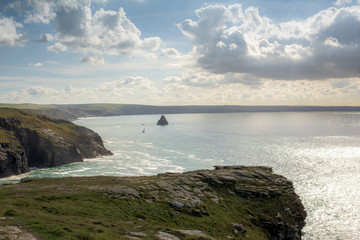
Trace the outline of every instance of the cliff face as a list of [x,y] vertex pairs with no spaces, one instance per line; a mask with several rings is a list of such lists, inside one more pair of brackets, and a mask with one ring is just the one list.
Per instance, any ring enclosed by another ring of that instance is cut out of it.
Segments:
[[28,166],[28,161],[23,148],[12,133],[0,128],[0,178],[3,177],[20,174],[29,171]]
[[[64,120],[56,120],[43,116],[26,113],[13,109],[0,109],[0,128],[5,132],[11,132],[16,140],[9,141],[9,137],[3,137],[1,148],[1,152],[7,152],[7,154],[2,154],[0,157],[4,167],[1,168],[0,175],[1,177],[22,173],[28,171],[28,167],[34,167],[41,168],[58,166],[75,162],[81,162],[85,158],[92,158],[111,154],[111,152],[105,149],[102,141],[99,135],[89,129],[76,125]],[[15,149],[10,147],[17,141],[17,148],[23,151],[12,151]],[[5,164],[5,162],[10,163],[10,159],[15,159],[20,164]],[[6,144],[12,141],[12,144]]]
[[24,179],[21,184],[0,186],[0,216],[11,216],[10,224],[27,226],[27,230],[38,235],[43,239],[151,239],[166,240],[194,239],[221,240],[225,239],[272,240],[300,240],[306,214],[304,208],[294,190],[292,183],[282,176],[273,173],[270,167],[219,166],[214,170],[200,170],[182,173],[166,173],[155,176],[131,177],[95,177],[44,179]]
[[0,178],[3,177],[25,173],[25,172],[29,171],[28,165],[27,163],[27,159],[25,155],[25,152],[20,149],[14,149],[11,145],[4,143],[0,143]]

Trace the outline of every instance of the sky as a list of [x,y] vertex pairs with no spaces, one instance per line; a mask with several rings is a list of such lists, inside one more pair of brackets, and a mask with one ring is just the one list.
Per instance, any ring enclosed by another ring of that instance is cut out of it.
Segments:
[[360,106],[360,0],[208,0],[12,0],[0,0],[0,103],[68,104],[87,103],[108,103],[170,105],[336,105]]

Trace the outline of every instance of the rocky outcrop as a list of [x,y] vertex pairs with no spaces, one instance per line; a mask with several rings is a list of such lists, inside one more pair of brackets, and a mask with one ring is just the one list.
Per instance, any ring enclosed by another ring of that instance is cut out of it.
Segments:
[[159,120],[158,119],[157,125],[168,125],[168,122],[164,115],[163,114]]
[[[10,109],[0,109],[0,128],[4,131],[12,133],[17,143],[16,152],[9,142],[14,142],[14,140],[10,141],[8,138],[4,138],[2,142],[0,160],[4,165],[0,172],[1,177],[27,172],[30,166],[40,168],[58,166],[75,162],[81,162],[85,158],[92,158],[107,155],[111,155],[110,151],[106,150],[101,139],[98,134],[89,129],[74,124],[64,120],[55,120],[44,116],[25,113],[17,110]],[[9,164],[12,162],[17,164]]]
[[0,143],[0,178],[15,175],[21,174],[29,171],[28,165],[28,161],[24,150],[20,145],[13,143]]
[[0,186],[0,214],[6,217],[17,216],[7,224],[11,226],[25,224],[28,231],[38,235],[43,239],[80,239],[78,232],[86,232],[86,239],[155,239],[166,240],[193,239],[222,240],[226,239],[273,240],[300,240],[306,214],[304,208],[295,192],[292,183],[282,176],[272,173],[272,168],[266,167],[229,166],[217,166],[215,170],[200,170],[182,173],[165,173],[154,176],[124,177],[91,177],[47,179],[24,179],[20,184]]
[[245,215],[243,219],[233,219],[237,221],[228,224],[233,228],[233,232],[227,237],[232,240],[234,235],[238,237],[245,237],[251,229],[261,228],[269,239],[280,240],[294,240],[301,239],[302,228],[305,224],[306,213],[302,204],[299,198],[294,191],[293,183],[282,176],[271,173],[272,169],[269,167],[258,166],[254,167],[242,166],[215,166],[215,170],[201,170],[183,173],[170,173],[158,174],[157,178],[152,181],[145,184],[129,186],[123,186],[119,185],[106,188],[106,195],[118,199],[144,199],[147,203],[152,203],[164,201],[168,202],[169,206],[180,213],[198,217],[214,216],[214,210],[210,210],[209,201],[221,208],[225,210],[230,208],[229,203],[246,205]]

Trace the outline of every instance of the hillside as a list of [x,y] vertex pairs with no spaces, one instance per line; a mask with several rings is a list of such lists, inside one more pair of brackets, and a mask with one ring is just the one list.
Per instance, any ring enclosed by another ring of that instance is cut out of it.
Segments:
[[74,162],[81,162],[85,158],[92,158],[111,154],[111,152],[105,149],[100,136],[91,130],[84,127],[78,126],[68,121],[62,120],[56,120],[46,116],[27,113],[16,109],[0,108],[0,177],[4,177],[29,171],[29,167],[41,168],[58,166]]
[[8,107],[20,109],[32,113],[45,115],[57,119],[74,120],[81,117],[113,116],[126,115],[162,114],[176,114],[199,113],[225,113],[248,112],[300,112],[323,111],[360,111],[360,106],[279,106],[253,106],[231,105],[205,106],[161,106],[147,105],[125,104],[80,104],[58,105],[47,105],[25,104],[0,104],[0,107]]
[[274,174],[269,167],[222,166],[212,170],[200,170],[183,173],[167,173],[144,177],[92,177],[49,179],[24,179],[21,184],[0,186],[0,225],[0,235],[16,240],[19,235],[25,235],[34,240],[36,235],[42,239],[151,239],[168,240],[191,239],[240,239],[259,240],[274,239],[295,240],[300,239],[306,213],[290,181],[279,175]]

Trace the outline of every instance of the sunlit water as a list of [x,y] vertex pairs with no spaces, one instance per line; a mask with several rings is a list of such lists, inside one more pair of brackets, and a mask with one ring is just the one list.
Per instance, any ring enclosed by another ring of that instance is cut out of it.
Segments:
[[146,115],[79,119],[76,123],[90,128],[99,133],[105,141],[105,146],[113,152],[114,156],[87,160],[83,163],[79,163],[48,169],[33,170],[27,174],[5,179],[6,182],[13,182],[25,177],[91,176],[96,175],[124,176],[151,175],[167,171],[185,171],[199,169],[211,169],[215,165],[263,165],[272,166],[275,172],[283,175],[294,182],[294,186],[308,213],[304,239],[332,239],[353,240],[360,239],[360,113],[253,113],[166,115],[170,125],[164,127],[155,125],[160,115]]

